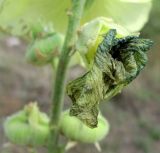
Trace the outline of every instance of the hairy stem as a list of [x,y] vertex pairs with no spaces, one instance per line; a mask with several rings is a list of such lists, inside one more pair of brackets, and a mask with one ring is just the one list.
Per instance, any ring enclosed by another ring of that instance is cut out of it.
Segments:
[[50,126],[51,127],[51,131],[48,148],[49,152],[50,153],[60,153],[58,141],[59,133],[59,126],[60,118],[63,106],[64,100],[65,84],[67,72],[68,65],[72,52],[73,50],[74,52],[74,46],[76,39],[77,30],[79,26],[80,21],[83,11],[84,6],[85,4],[85,0],[72,0],[72,9],[69,13],[68,11],[69,19],[68,27],[67,31],[66,36],[62,50],[56,74],[55,83],[53,90],[52,105],[51,111],[52,111]]

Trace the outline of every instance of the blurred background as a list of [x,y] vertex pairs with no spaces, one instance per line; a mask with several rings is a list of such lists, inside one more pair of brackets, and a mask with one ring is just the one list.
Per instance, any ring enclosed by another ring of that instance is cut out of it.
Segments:
[[[152,49],[148,54],[149,61],[146,67],[140,75],[128,86],[124,89],[122,93],[118,95],[108,103],[101,103],[101,109],[103,113],[109,121],[111,126],[110,133],[100,144],[102,148],[102,153],[160,153],[160,0],[153,0],[153,7],[151,12],[149,21],[142,30],[141,37],[148,38],[154,40],[154,45]],[[14,37],[4,36],[0,38],[0,153],[23,153],[27,152],[26,148],[9,144],[4,135],[3,128],[3,122],[6,117],[22,108],[27,103],[31,101],[38,101],[41,110],[49,112],[51,90],[51,74],[49,67],[39,68],[33,66],[26,63],[24,56],[27,45],[25,42]],[[92,144],[80,144],[70,151],[72,153],[97,153],[97,151]],[[81,68],[76,66],[71,69],[69,73],[69,80],[75,78],[85,71]],[[65,106],[66,108],[70,106],[70,100],[67,96],[65,99]],[[40,148],[39,153],[47,151],[44,148]]]

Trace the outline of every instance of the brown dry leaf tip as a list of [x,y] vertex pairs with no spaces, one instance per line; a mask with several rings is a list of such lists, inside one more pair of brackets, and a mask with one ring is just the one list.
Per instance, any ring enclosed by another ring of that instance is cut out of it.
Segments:
[[47,56],[45,55],[37,48],[36,50],[35,48],[35,53],[37,58],[41,60],[45,59]]

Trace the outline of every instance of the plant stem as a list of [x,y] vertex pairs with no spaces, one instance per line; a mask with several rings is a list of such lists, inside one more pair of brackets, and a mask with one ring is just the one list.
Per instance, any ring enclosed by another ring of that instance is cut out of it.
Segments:
[[56,74],[55,83],[53,90],[52,103],[52,112],[50,125],[51,127],[51,131],[50,138],[48,143],[48,147],[49,153],[58,153],[60,152],[59,149],[58,139],[59,135],[59,126],[60,118],[63,107],[64,99],[65,85],[67,73],[68,65],[71,55],[74,50],[74,47],[76,39],[77,30],[79,26],[81,17],[83,12],[83,9],[85,4],[85,0],[72,0],[72,10],[68,13],[69,15],[69,20],[68,27],[65,40],[64,43],[60,57]]

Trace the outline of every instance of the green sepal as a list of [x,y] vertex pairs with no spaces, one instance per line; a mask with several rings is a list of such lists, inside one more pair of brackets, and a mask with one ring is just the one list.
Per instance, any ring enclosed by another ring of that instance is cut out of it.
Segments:
[[28,62],[34,65],[42,66],[48,64],[52,62],[53,58],[57,57],[58,56],[62,46],[63,42],[64,39],[62,35],[57,33],[54,33],[46,37],[34,40],[30,46],[29,46],[25,56],[27,61]]
[[44,38],[54,33],[55,32],[53,28],[53,24],[51,23],[44,23],[44,21],[40,20],[37,21],[39,22],[33,23],[30,25],[29,24],[28,33],[28,38],[35,40],[36,39],[40,38]]
[[44,113],[39,111],[39,109],[36,103],[30,103],[30,104],[25,106],[24,109],[8,117],[7,118],[4,123],[4,130],[5,134],[10,141],[15,144],[31,146],[43,146],[45,145],[50,133],[49,124],[49,117]]
[[86,143],[94,143],[99,141],[103,139],[109,132],[110,125],[109,124],[107,120],[100,114],[98,116],[98,120],[99,122],[97,127],[93,129],[94,128],[90,128],[84,124],[83,123],[83,122],[79,120],[79,119],[74,116],[70,116],[69,114],[69,110],[67,110],[63,112],[61,116],[60,127],[60,129],[61,133],[71,140],[74,141]]

